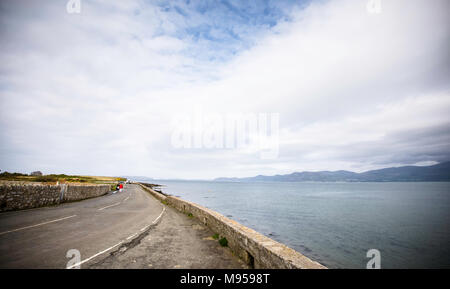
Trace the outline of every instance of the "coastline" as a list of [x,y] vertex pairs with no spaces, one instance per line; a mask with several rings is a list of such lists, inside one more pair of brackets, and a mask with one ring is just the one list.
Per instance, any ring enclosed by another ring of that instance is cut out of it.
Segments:
[[219,235],[227,240],[229,246],[233,253],[246,263],[250,268],[261,269],[326,269],[326,267],[319,263],[314,261],[295,250],[287,246],[261,234],[253,230],[212,210],[192,202],[186,201],[181,198],[162,194],[140,183],[136,183],[142,188],[148,192],[154,197],[163,203],[175,208],[179,211],[198,219],[206,226]]

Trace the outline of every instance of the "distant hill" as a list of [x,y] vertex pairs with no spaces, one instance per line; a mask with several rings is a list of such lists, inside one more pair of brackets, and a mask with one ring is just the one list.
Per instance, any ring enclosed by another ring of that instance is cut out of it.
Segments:
[[266,176],[260,175],[254,177],[240,178],[217,178],[213,181],[232,182],[262,182],[266,181],[287,182],[321,181],[326,182],[338,182],[342,181],[349,182],[384,182],[417,181],[450,181],[450,161],[430,166],[413,166],[395,167],[369,171],[358,173],[343,170],[337,171],[302,172],[296,172],[285,175]]
[[143,182],[148,182],[146,181],[150,182],[155,181],[153,180],[155,179],[144,176],[122,176],[125,178],[129,180],[135,181],[137,180]]

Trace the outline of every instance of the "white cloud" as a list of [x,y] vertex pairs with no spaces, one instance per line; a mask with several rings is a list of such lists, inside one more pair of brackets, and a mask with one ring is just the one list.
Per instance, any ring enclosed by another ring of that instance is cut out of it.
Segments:
[[[80,15],[64,14],[65,7],[47,3],[33,7],[36,14],[32,16],[17,5],[11,5],[12,15],[2,15],[2,22],[9,28],[0,30],[4,44],[0,50],[0,101],[4,110],[0,118],[1,136],[4,140],[0,148],[0,165],[3,170],[62,172],[69,173],[147,175],[153,177],[209,178],[221,176],[248,176],[260,174],[288,173],[297,170],[346,169],[360,170],[399,164],[440,161],[449,156],[449,98],[449,32],[447,22],[448,1],[382,1],[382,14],[367,14],[365,1],[322,1],[291,12],[292,21],[281,22],[269,29],[257,31],[258,39],[252,39],[254,45],[223,62],[196,57],[203,52],[214,55],[209,46],[202,47],[203,42],[175,36],[178,28],[187,25],[184,17],[164,13],[156,7],[135,0],[126,3],[86,2]],[[261,160],[258,153],[244,154],[238,150],[174,149],[170,145],[171,120],[179,114],[190,113],[198,103],[208,112],[275,112],[280,113],[280,158],[275,160]],[[429,141],[426,145],[408,137],[418,132]],[[213,31],[218,37],[222,31]]]

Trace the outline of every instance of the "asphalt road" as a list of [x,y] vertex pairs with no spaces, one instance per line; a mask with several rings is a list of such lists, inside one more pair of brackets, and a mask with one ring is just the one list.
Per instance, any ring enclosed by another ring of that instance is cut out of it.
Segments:
[[[57,206],[12,212],[0,213],[0,268],[67,268],[70,261],[69,265],[75,266],[88,267],[90,263],[95,263],[123,245],[131,242],[148,231],[163,218],[166,207],[136,185],[125,185],[124,190],[120,192],[82,201],[64,204]],[[74,262],[74,255],[66,256],[70,249],[77,249],[80,253],[80,263]]]

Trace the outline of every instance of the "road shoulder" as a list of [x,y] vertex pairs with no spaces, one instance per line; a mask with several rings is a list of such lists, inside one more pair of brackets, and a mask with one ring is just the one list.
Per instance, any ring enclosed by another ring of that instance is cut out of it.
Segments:
[[189,269],[237,269],[246,268],[246,266],[238,257],[234,256],[229,248],[220,246],[217,240],[212,237],[214,233],[208,228],[195,219],[177,211],[170,207],[166,207],[166,210],[160,222],[131,242],[122,246],[103,259],[90,265],[89,268],[145,268],[149,269],[153,268],[164,269],[182,268]]

